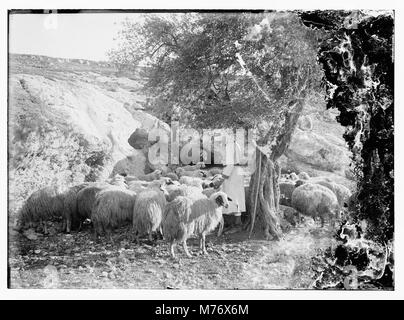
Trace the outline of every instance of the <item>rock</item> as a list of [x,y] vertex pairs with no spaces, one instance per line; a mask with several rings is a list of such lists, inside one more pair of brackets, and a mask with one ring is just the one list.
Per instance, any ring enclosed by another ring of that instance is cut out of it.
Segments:
[[26,238],[30,240],[36,240],[38,239],[38,235],[33,229],[29,229],[27,230],[23,233]]

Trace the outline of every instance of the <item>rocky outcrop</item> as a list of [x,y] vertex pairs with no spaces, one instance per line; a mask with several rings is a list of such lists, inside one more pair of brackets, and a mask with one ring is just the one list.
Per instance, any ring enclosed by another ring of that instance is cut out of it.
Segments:
[[298,173],[303,171],[308,173],[311,176],[327,176],[342,184],[350,186],[353,184],[352,178],[352,173],[350,169],[350,152],[347,147],[343,138],[344,128],[337,122],[335,118],[339,113],[335,110],[326,110],[324,103],[316,105],[306,105],[302,115],[295,130],[290,144],[284,156],[280,159],[283,170]]

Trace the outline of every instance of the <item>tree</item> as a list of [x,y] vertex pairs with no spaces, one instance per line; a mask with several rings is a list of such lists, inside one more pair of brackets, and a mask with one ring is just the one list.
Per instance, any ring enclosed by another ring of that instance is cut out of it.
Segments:
[[[113,62],[123,65],[141,64],[145,66],[147,79],[145,87],[150,96],[151,106],[165,107],[162,115],[165,120],[179,119],[202,128],[257,128],[259,147],[257,161],[259,168],[253,175],[251,181],[250,207],[262,217],[267,237],[279,238],[280,233],[278,220],[279,198],[278,180],[280,172],[278,160],[287,147],[306,98],[315,90],[319,90],[320,69],[316,62],[316,49],[319,32],[304,26],[296,14],[271,12],[256,14],[239,13],[225,14],[199,13],[146,15],[142,23],[126,21],[120,34],[121,46],[109,54]],[[254,213],[250,226],[252,231],[255,219]]]
[[388,13],[372,16],[360,11],[304,12],[301,16],[305,24],[314,28],[321,28],[327,31],[325,36],[319,48],[318,57],[324,71],[324,81],[327,92],[327,108],[336,108],[341,112],[337,119],[342,125],[348,127],[344,136],[353,155],[353,159],[358,180],[357,187],[357,210],[353,213],[356,219],[366,219],[369,223],[369,237],[384,244],[393,238],[394,224],[394,74],[393,38],[394,24],[392,15]]

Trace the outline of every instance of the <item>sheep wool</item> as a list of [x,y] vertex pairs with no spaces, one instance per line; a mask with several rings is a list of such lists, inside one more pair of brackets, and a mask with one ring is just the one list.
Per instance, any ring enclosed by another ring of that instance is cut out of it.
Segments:
[[179,180],[180,183],[183,184],[190,186],[198,187],[199,188],[202,190],[203,189],[202,184],[203,186],[203,180],[200,178],[196,177],[182,176]]
[[178,196],[171,202],[166,205],[162,222],[162,230],[164,238],[169,244],[169,251],[172,257],[175,258],[175,247],[176,243],[182,243],[185,252],[188,257],[192,256],[189,252],[186,241],[192,233],[194,228],[194,224],[190,221],[192,200],[187,197],[183,196]]
[[176,173],[180,178],[184,176],[193,177],[195,177],[202,178],[206,176],[204,172],[200,170],[192,171],[186,171],[182,168],[184,167],[180,167],[176,169]]
[[136,176],[138,180],[149,181],[149,182],[151,181],[160,179],[162,175],[162,171],[160,170],[156,170],[151,173],[143,175]]
[[178,181],[179,179],[178,175],[176,173],[172,172],[167,172],[169,173],[165,173],[164,176],[169,178],[174,181]]
[[106,183],[94,183],[84,188],[78,192],[77,197],[77,212],[78,218],[81,222],[85,220],[91,218],[91,213],[98,195],[101,191],[113,187]]
[[158,188],[151,188],[141,192],[137,195],[137,199],[133,209],[132,217],[133,215],[133,221],[132,225],[133,227],[133,231],[137,238],[137,242],[139,242],[139,237],[148,234],[150,242],[152,239],[152,232],[155,232],[160,227],[163,216],[164,210],[166,204],[166,200],[165,195],[167,194]]
[[63,213],[63,205],[64,193],[61,188],[57,187],[47,187],[34,192],[30,195],[19,212],[19,220],[22,226],[30,225],[37,222],[41,223],[43,226],[44,232],[47,233],[45,221],[51,220],[58,217],[61,217]]
[[78,216],[78,193],[83,189],[91,185],[88,183],[84,183],[79,185],[74,186],[68,189],[64,196],[63,207],[63,215],[64,221],[63,226],[63,230],[69,233],[71,230],[72,226],[77,227],[80,220]]
[[136,193],[132,191],[117,187],[110,187],[112,188],[107,188],[99,192],[96,198],[91,214],[91,219],[93,223],[95,236],[106,233],[111,237],[111,231],[116,228],[132,221],[133,210],[136,199]]
[[292,198],[292,207],[304,215],[314,217],[312,218],[319,217],[321,221],[321,225],[324,226],[324,219],[327,218],[331,219],[335,217],[337,213],[338,207],[338,201],[335,195],[332,191],[325,187],[321,185],[309,183],[305,184],[300,186],[293,191]]

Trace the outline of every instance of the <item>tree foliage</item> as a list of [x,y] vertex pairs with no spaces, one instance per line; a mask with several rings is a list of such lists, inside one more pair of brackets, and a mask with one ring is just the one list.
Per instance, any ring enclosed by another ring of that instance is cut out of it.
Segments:
[[[282,126],[282,122],[291,100],[302,98],[313,88],[317,88],[320,72],[316,59],[317,33],[304,26],[294,13],[268,13],[258,14],[236,13],[232,14],[188,13],[186,14],[147,14],[142,22],[126,21],[120,34],[121,46],[110,53],[111,59],[119,64],[141,64],[146,66],[148,80],[144,87],[151,96],[150,104],[163,112],[159,115],[166,120],[176,119],[182,120],[186,117],[200,127],[233,127],[258,128],[264,123],[272,123],[272,137],[276,137],[277,130]],[[264,126],[265,134],[269,128]]]

